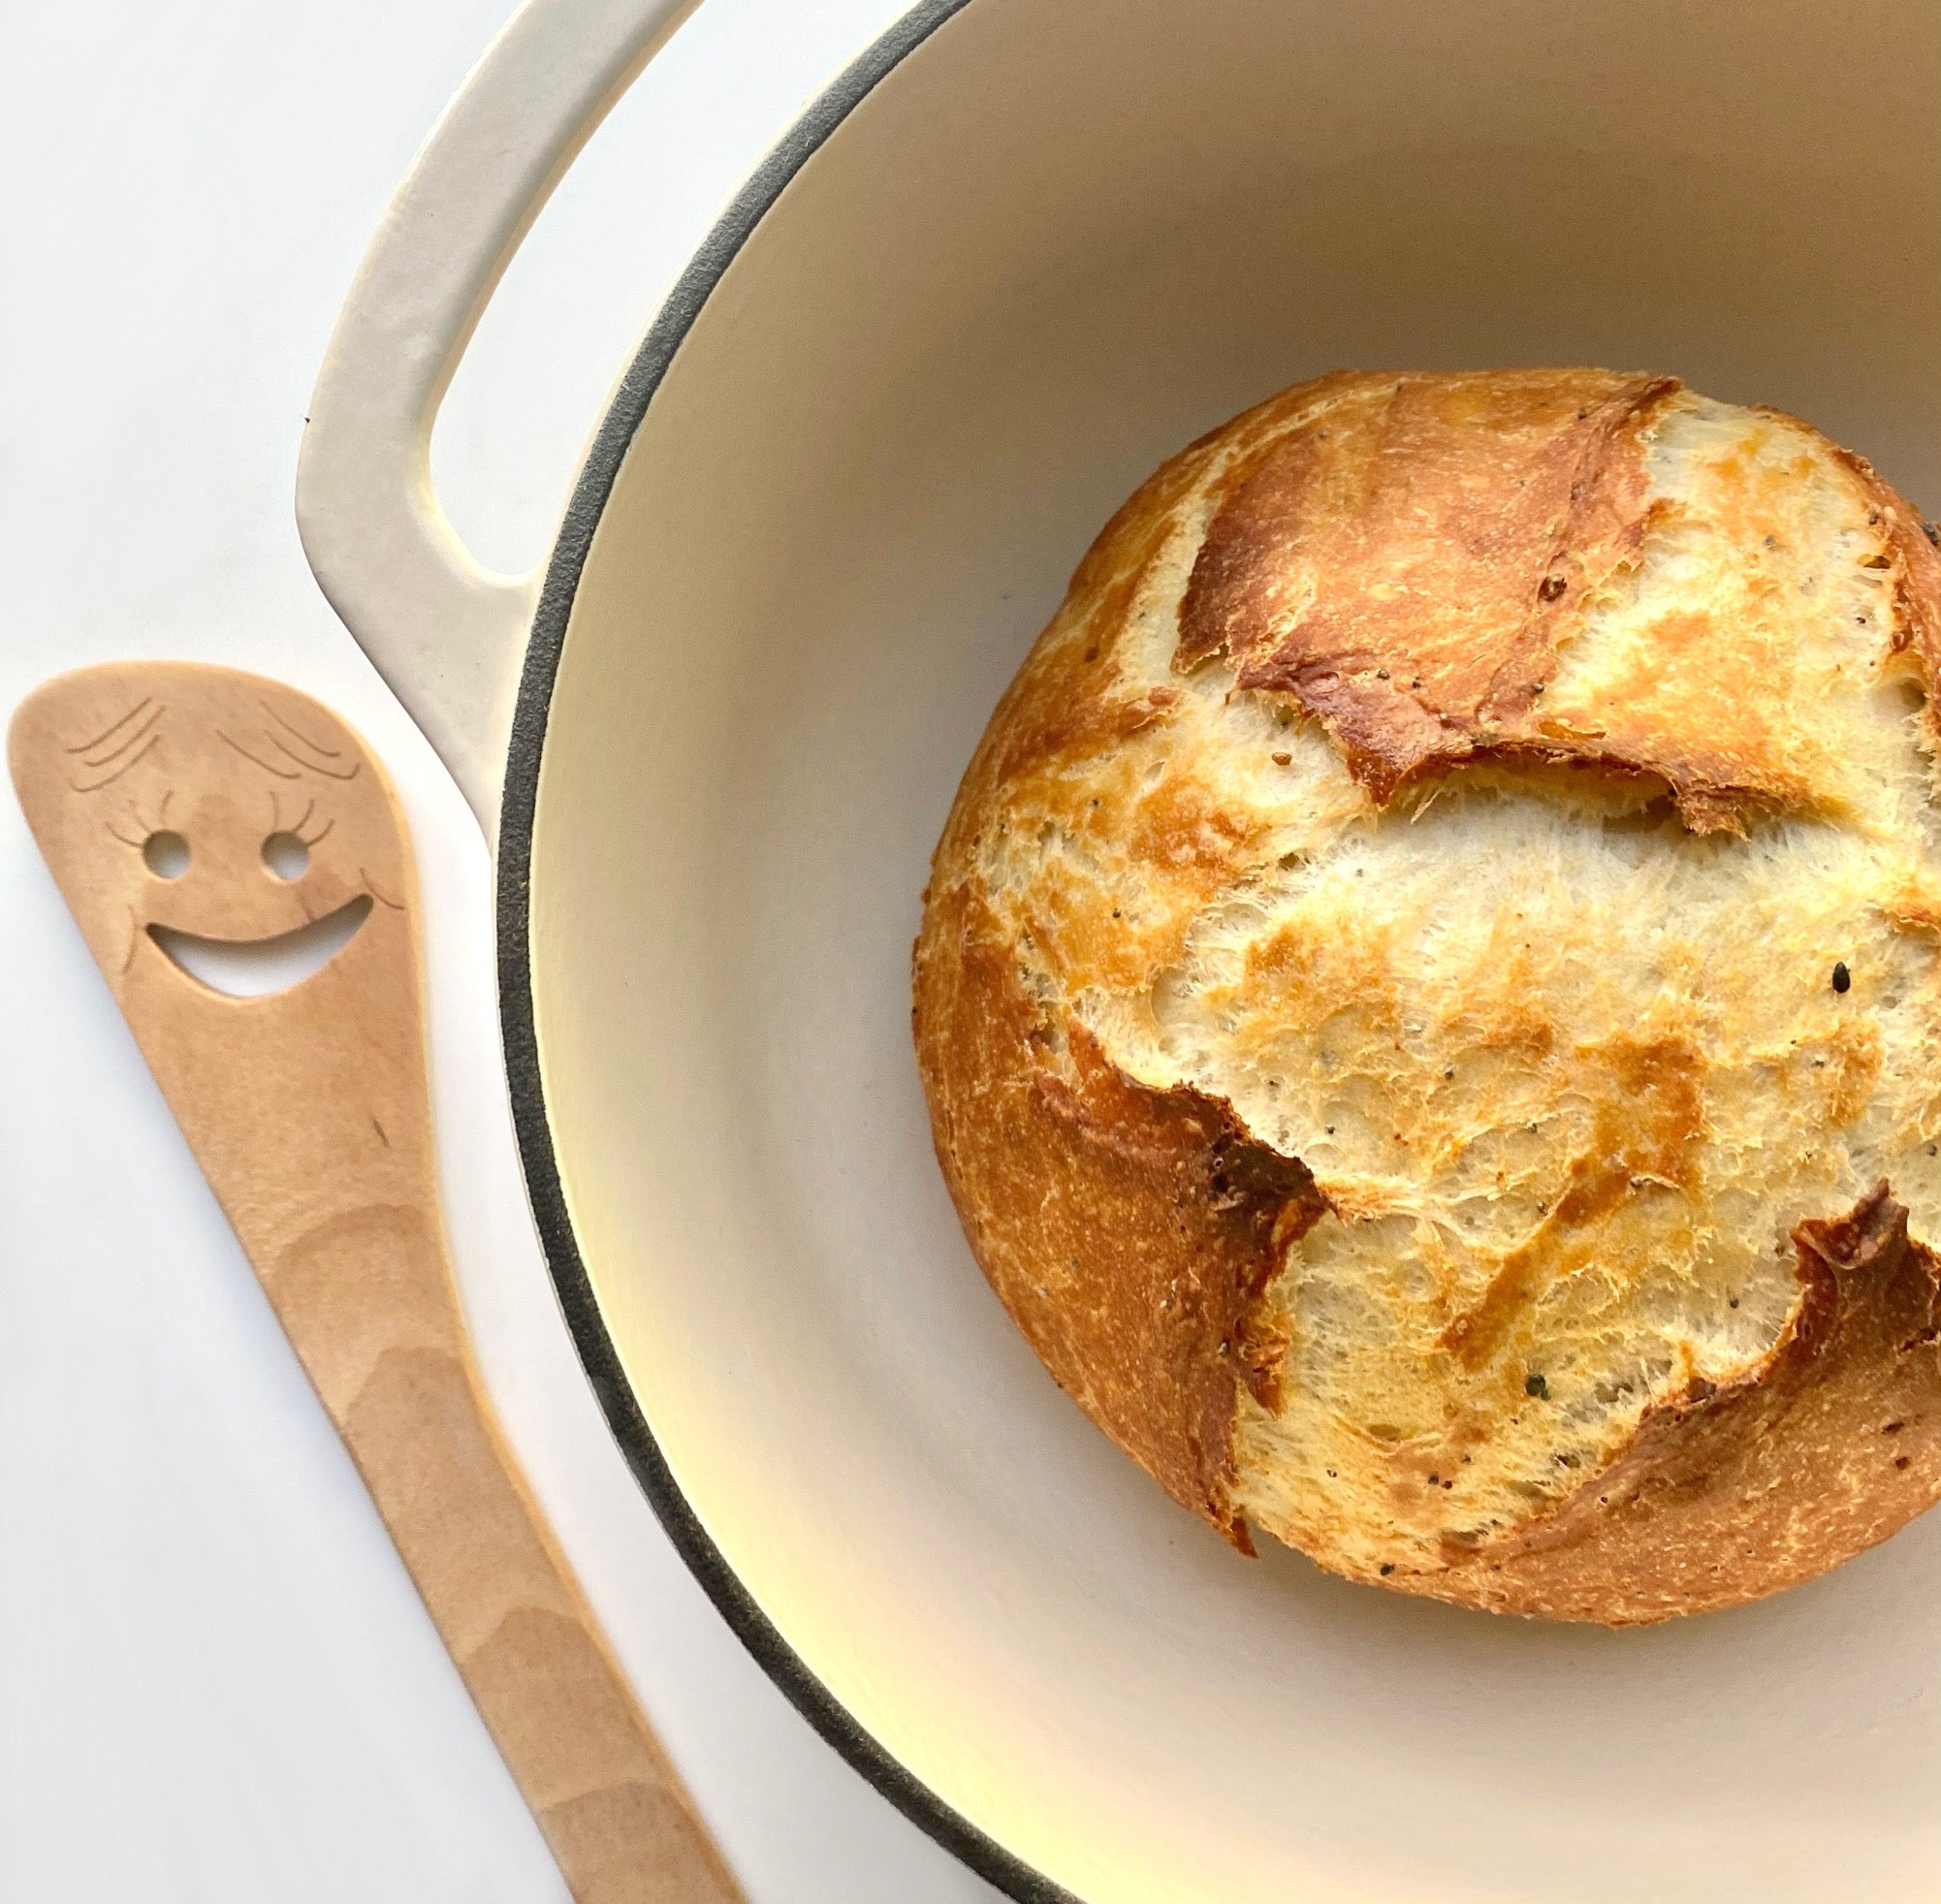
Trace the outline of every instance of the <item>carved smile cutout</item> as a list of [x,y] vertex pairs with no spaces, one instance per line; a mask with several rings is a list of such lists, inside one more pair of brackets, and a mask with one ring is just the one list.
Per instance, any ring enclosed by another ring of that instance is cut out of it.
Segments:
[[303,982],[329,963],[354,936],[372,908],[371,895],[363,894],[319,919],[292,931],[262,939],[239,940],[207,937],[153,923],[146,927],[149,936],[177,968],[207,989],[233,998],[256,998],[285,992]]

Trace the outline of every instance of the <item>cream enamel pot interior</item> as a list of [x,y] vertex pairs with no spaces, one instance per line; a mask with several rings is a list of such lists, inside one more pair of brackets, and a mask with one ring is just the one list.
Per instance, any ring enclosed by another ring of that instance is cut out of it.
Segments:
[[1161,457],[1255,398],[1326,367],[1592,362],[1673,370],[1711,395],[1785,405],[1864,452],[1930,512],[1941,502],[1941,13],[1925,0],[971,0],[922,7],[860,60],[755,175],[657,319],[598,429],[544,578],[490,577],[459,547],[429,490],[427,441],[439,395],[505,259],[581,139],[687,8],[662,0],[535,0],[484,58],[404,183],[353,290],[319,384],[300,474],[300,524],[323,586],[493,828],[498,809],[503,1026],[529,1187],[567,1314],[617,1436],[694,1569],[777,1680],[881,1789],[1016,1898],[1615,1904],[1676,1883],[1724,1901],[1931,1899],[1941,1888],[1941,1515],[1827,1578],[1755,1608],[1626,1634],[1509,1623],[1341,1584],[1286,1552],[1249,1563],[1171,1505],[1059,1394],[981,1282],[938,1178],[907,1038],[907,963],[929,851],[980,726],[1095,530]]

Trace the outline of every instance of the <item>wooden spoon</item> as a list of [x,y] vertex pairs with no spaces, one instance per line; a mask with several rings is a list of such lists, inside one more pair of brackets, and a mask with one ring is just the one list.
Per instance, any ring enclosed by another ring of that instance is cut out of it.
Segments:
[[[196,663],[129,663],[83,669],[42,685],[16,712],[10,734],[11,772],[31,829],[157,1080],[377,1506],[478,1707],[580,1904],[726,1904],[743,1896],[625,1682],[505,1446],[477,1377],[448,1264],[431,1136],[414,864],[406,831],[383,769],[355,734],[320,704],[268,679]],[[350,934],[314,973],[267,996],[234,996],[193,977],[189,968],[238,943]]]

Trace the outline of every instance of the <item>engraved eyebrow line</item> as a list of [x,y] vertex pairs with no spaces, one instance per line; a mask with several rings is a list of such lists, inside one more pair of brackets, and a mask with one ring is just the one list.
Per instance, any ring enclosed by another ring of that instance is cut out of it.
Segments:
[[[142,723],[111,746],[98,758],[83,758],[81,764],[91,771],[104,767],[152,730],[165,714],[167,706],[158,704]],[[92,752],[92,747],[80,750],[84,756]],[[116,726],[127,724],[125,720]]]
[[82,754],[90,752],[153,703],[153,696],[144,696],[135,707],[121,716],[99,735],[80,745],[66,747],[65,751],[72,754]]
[[298,754],[278,736],[272,733],[267,736],[273,746],[302,771],[315,773],[339,781],[346,781],[355,777],[362,766],[362,760],[354,762],[348,771],[341,772],[330,766],[306,760]]
[[299,777],[298,773],[280,768],[260,758],[222,730],[216,729],[217,737],[237,752],[256,766],[280,779],[291,780]]
[[72,790],[82,793],[90,793],[107,786],[126,773],[159,745],[160,736],[151,732],[141,746],[100,779],[85,783],[76,780],[70,782]]
[[266,699],[259,703],[270,717],[315,753],[330,759],[341,758],[340,750],[331,748],[313,741],[277,712]]

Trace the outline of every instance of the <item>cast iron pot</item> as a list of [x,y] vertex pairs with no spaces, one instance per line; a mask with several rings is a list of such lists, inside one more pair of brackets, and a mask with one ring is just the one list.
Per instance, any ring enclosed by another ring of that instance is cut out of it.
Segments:
[[1713,396],[1782,404],[1866,452],[1931,511],[1941,497],[1940,10],[1910,0],[930,0],[871,48],[782,142],[720,219],[616,388],[541,575],[489,575],[461,548],[430,490],[427,441],[440,395],[506,259],[579,143],[689,8],[681,0],[535,0],[482,60],[402,184],[348,300],[316,392],[298,492],[303,541],[326,592],[439,749],[497,842],[502,1031],[531,1198],[580,1353],[647,1494],[724,1614],[802,1710],[892,1799],[1017,1899],[1617,1903],[1675,1882],[1724,1900],[1932,1899],[1941,1863],[1941,1518],[1770,1604],[1626,1635],[1508,1623],[1339,1583],[1286,1552],[1250,1563],[1174,1507],[1060,1396],[981,1282],[939,1179],[908,1043],[907,963],[930,849],[980,726],[1094,532],[1160,459],[1247,403],[1327,367],[1588,362],[1674,371]]

